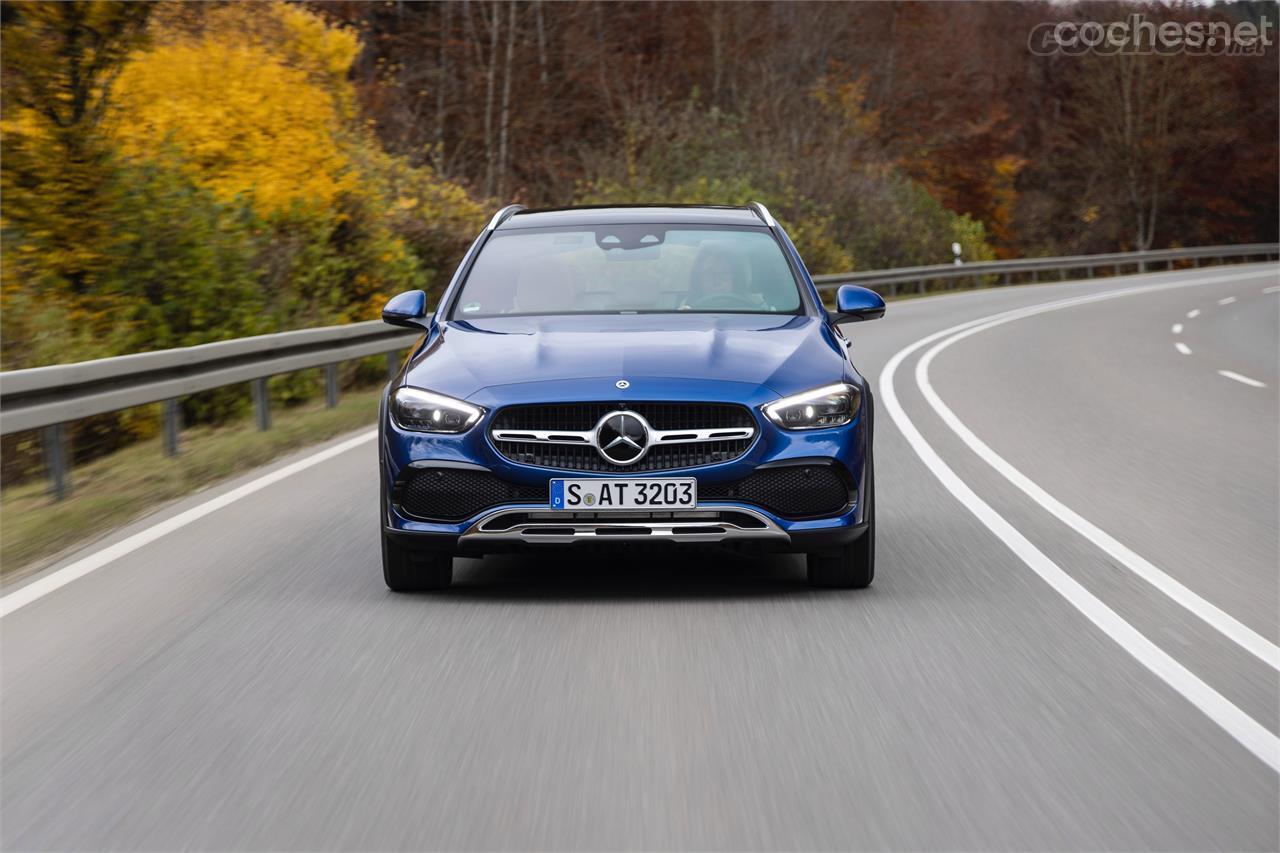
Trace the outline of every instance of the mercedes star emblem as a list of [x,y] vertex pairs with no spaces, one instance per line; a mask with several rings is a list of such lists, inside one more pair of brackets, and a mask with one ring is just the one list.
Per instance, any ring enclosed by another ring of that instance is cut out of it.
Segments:
[[642,418],[631,412],[620,411],[607,414],[596,429],[596,443],[598,451],[608,461],[617,465],[629,465],[639,460],[645,453],[649,435],[649,428]]

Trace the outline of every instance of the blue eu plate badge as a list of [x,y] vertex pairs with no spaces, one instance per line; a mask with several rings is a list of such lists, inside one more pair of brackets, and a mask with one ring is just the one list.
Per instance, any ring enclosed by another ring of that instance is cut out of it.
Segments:
[[564,480],[554,478],[551,482],[551,508],[556,509],[564,508]]

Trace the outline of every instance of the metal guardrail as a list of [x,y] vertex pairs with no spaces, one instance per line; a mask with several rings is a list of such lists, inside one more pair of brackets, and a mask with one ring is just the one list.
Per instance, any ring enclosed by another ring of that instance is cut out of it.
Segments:
[[[66,423],[89,416],[162,401],[165,452],[176,455],[181,424],[178,397],[242,382],[251,382],[257,427],[265,430],[271,425],[267,379],[271,376],[314,367],[325,367],[327,405],[336,406],[338,393],[337,364],[342,361],[386,353],[390,377],[398,370],[397,352],[411,345],[421,334],[370,322],[257,336],[176,349],[0,373],[0,435],[40,428],[53,495],[60,498],[69,491]],[[904,284],[923,294],[929,281],[946,281],[949,287],[966,278],[980,285],[988,277],[998,277],[1000,284],[1012,284],[1015,276],[1029,275],[1034,282],[1044,273],[1055,273],[1062,280],[1068,271],[1085,270],[1089,278],[1099,269],[1146,271],[1150,265],[1189,261],[1198,266],[1200,262],[1280,258],[1280,244],[1254,244],[928,266],[815,276],[819,291],[830,292],[842,284],[859,284],[893,297],[906,291]]]
[[53,494],[62,498],[68,491],[69,454],[64,424],[85,417],[163,401],[164,443],[167,454],[177,454],[181,421],[178,397],[242,382],[250,382],[258,429],[269,429],[271,422],[267,378],[307,368],[325,367],[327,406],[338,404],[338,362],[386,353],[389,377],[398,371],[398,352],[411,345],[422,333],[388,326],[377,320],[359,323],[279,333],[77,363],[0,372],[0,435],[43,428],[42,441]]
[[1042,274],[1055,274],[1062,281],[1069,271],[1084,270],[1090,279],[1097,270],[1110,269],[1117,273],[1131,267],[1136,272],[1147,272],[1149,268],[1162,263],[1167,270],[1176,262],[1190,261],[1194,267],[1205,261],[1268,259],[1280,257],[1280,243],[1184,248],[1133,252],[935,265],[815,276],[814,280],[821,292],[834,291],[841,284],[855,284],[869,288],[888,296],[896,296],[907,292],[926,293],[926,282],[945,281],[949,287],[964,279],[980,280],[989,276],[998,276],[997,286],[1013,284],[1015,276],[1028,276],[1031,282],[1039,281]]

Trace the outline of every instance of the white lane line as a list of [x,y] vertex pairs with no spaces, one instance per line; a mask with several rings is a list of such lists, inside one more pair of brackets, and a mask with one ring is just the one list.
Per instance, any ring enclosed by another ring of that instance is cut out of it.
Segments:
[[1182,333],[1184,327],[1182,323],[1175,323],[1171,328],[1172,333],[1176,335]]
[[881,399],[890,416],[914,451],[948,491],[1030,568],[1082,614],[1146,668],[1190,702],[1238,742],[1275,771],[1280,772],[1280,739],[1250,717],[1153,643],[1060,568],[965,484],[926,441],[906,414],[894,390],[894,374],[904,359],[919,348],[968,324],[963,324],[922,338],[894,355],[881,373],[879,382]]
[[1265,383],[1228,370],[1219,370],[1216,372],[1220,375],[1252,387],[1256,387],[1260,388],[1267,387]]
[[1192,355],[1192,350],[1184,343],[1180,341],[1174,344],[1176,350],[1183,355]]
[[[929,379],[929,368],[936,356],[955,343],[977,333],[1020,319],[1099,300],[1092,296],[1058,301],[989,317],[974,326],[949,330],[950,336],[931,348],[919,361],[914,375],[926,400],[951,430],[975,453],[1036,503],[1128,569],[1249,652],[1274,668],[1280,671],[1280,648],[1197,594],[1056,499],[997,453],[973,433],[935,391]],[[1101,298],[1116,298],[1105,293]],[[1130,294],[1119,290],[1117,296]]]
[[1230,297],[1226,297],[1217,301],[1218,306],[1223,306],[1231,304],[1237,301],[1237,297],[1231,296]]
[[1193,319],[1197,317],[1201,313],[1199,309],[1193,309],[1186,314],[1187,319]]
[[1263,294],[1267,294],[1280,292],[1280,285],[1265,288],[1261,291]]
[[377,430],[371,430],[264,475],[157,524],[49,574],[0,598],[0,618],[5,616],[118,559],[160,538],[264,488],[306,469],[319,464],[376,438]]

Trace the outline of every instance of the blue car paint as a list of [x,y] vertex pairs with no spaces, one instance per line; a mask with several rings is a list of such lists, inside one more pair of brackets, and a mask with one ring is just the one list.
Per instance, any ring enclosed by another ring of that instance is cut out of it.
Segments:
[[[459,523],[426,522],[401,515],[386,498],[403,469],[415,461],[481,467],[510,482],[537,486],[554,477],[619,478],[626,473],[567,471],[514,463],[499,454],[488,436],[488,424],[498,408],[519,403],[608,401],[737,402],[751,409],[758,436],[743,457],[721,464],[636,475],[644,477],[695,476],[701,485],[740,480],[767,463],[806,459],[834,460],[848,470],[859,497],[840,516],[802,520],[785,519],[753,505],[722,499],[700,502],[700,506],[746,506],[769,517],[782,531],[793,532],[842,528],[863,524],[864,472],[870,434],[870,387],[848,359],[848,340],[836,329],[796,248],[780,225],[768,228],[779,241],[801,287],[805,314],[668,313],[506,317],[454,321],[445,318],[470,268],[493,229],[486,229],[469,248],[431,318],[423,318],[426,333],[382,397],[379,419],[384,526],[407,533],[461,535],[488,511]],[[785,396],[842,380],[862,390],[860,408],[851,423],[838,427],[798,431],[780,429],[763,415],[760,407]],[[386,413],[391,391],[404,385],[428,389],[485,407],[484,418],[464,434],[432,434],[401,429]],[[512,504],[506,508],[548,509],[546,504]],[[631,384],[624,392],[615,386],[620,378]]]

